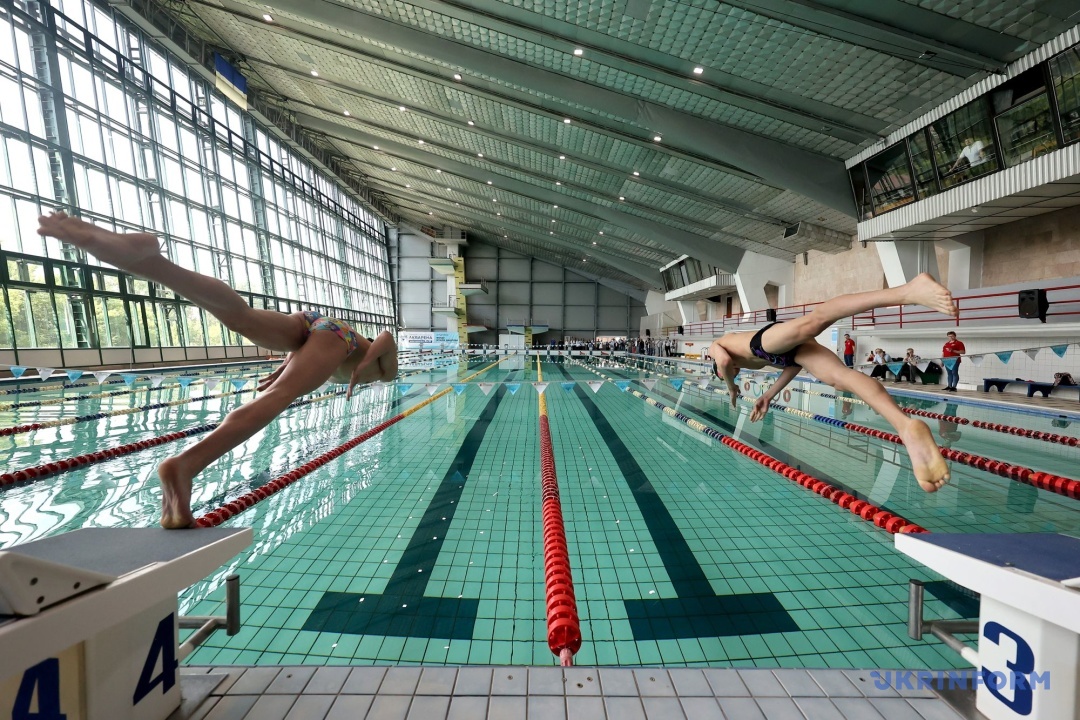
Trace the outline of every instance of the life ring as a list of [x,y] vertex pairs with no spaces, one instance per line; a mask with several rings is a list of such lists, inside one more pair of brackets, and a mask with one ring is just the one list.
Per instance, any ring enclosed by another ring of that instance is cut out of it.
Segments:
[[790,402],[791,398],[791,392],[788,388],[783,391],[783,400],[786,402]]

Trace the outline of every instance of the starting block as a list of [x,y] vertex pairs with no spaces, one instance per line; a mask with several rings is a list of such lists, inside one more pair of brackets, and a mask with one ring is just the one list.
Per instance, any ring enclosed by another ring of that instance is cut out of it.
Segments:
[[[246,528],[216,528],[173,532],[154,528],[95,528],[78,530],[0,551],[0,719],[69,720],[163,720],[180,706],[179,661],[216,628],[228,626],[231,635],[239,628],[239,583],[232,577],[227,584],[229,617],[179,618],[177,593],[208,576],[251,543],[252,531]],[[179,628],[197,628],[197,632],[182,646],[178,644]]]
[[[912,580],[909,613],[909,634],[916,639],[932,633],[977,668],[976,708],[991,720],[1055,720],[1080,717],[1080,539],[1058,534],[896,534],[896,548],[952,581],[981,595],[979,622],[923,620],[922,613],[922,585]],[[952,633],[978,633],[978,650],[964,644]]]

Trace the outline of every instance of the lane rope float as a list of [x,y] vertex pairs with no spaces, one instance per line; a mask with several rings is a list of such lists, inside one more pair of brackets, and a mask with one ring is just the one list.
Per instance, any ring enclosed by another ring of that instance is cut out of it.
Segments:
[[[545,394],[539,393],[539,414],[541,449],[542,507],[545,579],[547,607],[548,640],[549,650],[558,657],[562,666],[573,666],[573,656],[580,650],[582,638],[563,518]],[[537,361],[538,382],[544,382],[539,355]]]

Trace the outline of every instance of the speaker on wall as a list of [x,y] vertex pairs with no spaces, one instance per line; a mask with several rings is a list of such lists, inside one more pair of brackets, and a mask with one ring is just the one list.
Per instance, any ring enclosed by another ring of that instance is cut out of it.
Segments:
[[678,334],[680,335],[684,334],[684,326],[680,325],[678,327]]
[[651,330],[647,328],[645,331],[646,338],[651,336]]
[[1045,324],[1046,321],[1047,311],[1049,307],[1046,291],[1042,289],[1034,289],[1032,290],[1023,290],[1018,292],[1018,308],[1019,316],[1023,318],[1038,319]]
[[766,310],[766,316],[767,322],[773,323],[777,321],[777,313],[775,309],[770,308]]

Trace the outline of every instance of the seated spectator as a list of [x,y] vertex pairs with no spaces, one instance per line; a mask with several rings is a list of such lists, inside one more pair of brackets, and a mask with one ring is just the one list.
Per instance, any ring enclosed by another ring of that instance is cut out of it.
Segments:
[[1054,386],[1064,385],[1071,386],[1078,384],[1073,379],[1070,373],[1064,372],[1059,372],[1054,374]]
[[876,348],[868,360],[873,362],[875,365],[870,377],[884,379],[887,377],[888,369],[887,364],[891,361],[891,357],[881,348]]
[[895,381],[896,383],[905,378],[910,382],[914,383],[922,374],[917,365],[922,359],[914,352],[913,348],[907,348],[905,356],[903,360],[903,365]]

